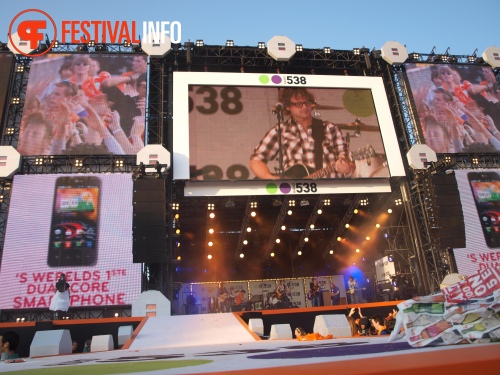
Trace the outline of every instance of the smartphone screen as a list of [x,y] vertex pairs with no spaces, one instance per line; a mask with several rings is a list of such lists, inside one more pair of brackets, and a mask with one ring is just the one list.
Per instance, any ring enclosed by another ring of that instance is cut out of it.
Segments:
[[495,172],[469,172],[468,177],[472,192],[475,202],[480,222],[484,235],[487,246],[493,248],[500,247],[500,176]]
[[53,204],[48,257],[48,265],[52,267],[67,266],[88,266],[93,265],[97,262],[98,226],[100,195],[100,179],[95,176],[59,177],[56,181]]

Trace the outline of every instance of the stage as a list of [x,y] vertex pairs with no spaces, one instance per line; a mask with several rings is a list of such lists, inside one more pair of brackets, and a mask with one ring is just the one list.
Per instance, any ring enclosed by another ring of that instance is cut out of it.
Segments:
[[[268,373],[293,375],[313,371],[340,372],[346,374],[387,374],[402,371],[406,374],[421,374],[426,371],[459,374],[468,374],[479,369],[495,373],[500,367],[499,344],[478,344],[412,349],[404,339],[389,343],[387,336],[362,337],[336,337],[330,340],[300,342],[294,339],[274,340],[260,337],[249,330],[245,321],[254,314],[260,312],[267,332],[269,324],[288,322],[293,330],[299,321],[306,322],[321,314],[346,312],[346,306],[312,308],[276,310],[245,313],[222,313],[159,317],[110,318],[51,322],[44,328],[59,329],[64,328],[76,333],[97,334],[114,333],[119,326],[133,324],[134,336],[120,349],[104,352],[83,353],[39,358],[26,358],[24,363],[0,363],[0,373],[6,373],[24,370],[21,374],[110,374],[188,374],[229,373],[256,374]],[[20,333],[25,348],[29,339],[28,328],[34,335],[35,322],[11,324],[0,323],[0,333],[12,328]],[[374,309],[390,309],[391,303],[359,305],[366,316],[373,315]]]

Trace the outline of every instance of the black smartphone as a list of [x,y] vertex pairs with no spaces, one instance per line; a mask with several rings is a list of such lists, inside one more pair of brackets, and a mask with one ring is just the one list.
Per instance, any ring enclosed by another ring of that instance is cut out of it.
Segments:
[[483,172],[470,172],[467,174],[476,206],[485,241],[488,247],[493,248],[500,247],[500,177],[497,172],[491,171]]
[[97,256],[99,229],[99,217],[101,180],[95,176],[72,176],[70,177],[60,177],[56,179],[51,222],[47,264],[51,267],[68,266],[90,266],[96,264]]

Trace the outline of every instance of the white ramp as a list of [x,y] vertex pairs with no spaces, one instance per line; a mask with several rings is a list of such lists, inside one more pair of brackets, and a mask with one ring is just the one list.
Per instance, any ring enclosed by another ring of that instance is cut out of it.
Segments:
[[184,315],[165,317],[149,317],[146,323],[142,328],[130,347],[131,350],[158,348],[165,348],[182,347],[204,345],[212,345],[232,343],[251,342],[256,342],[255,338],[235,315],[228,313],[217,313],[213,314],[206,314]]

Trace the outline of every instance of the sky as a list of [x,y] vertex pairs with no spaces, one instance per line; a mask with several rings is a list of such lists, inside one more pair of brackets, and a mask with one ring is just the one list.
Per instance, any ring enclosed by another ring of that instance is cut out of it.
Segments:
[[257,46],[257,42],[267,42],[274,36],[283,35],[305,48],[318,49],[325,47],[340,50],[349,50],[362,47],[380,49],[387,41],[396,41],[406,46],[409,53],[415,52],[425,54],[433,51],[437,54],[448,52],[453,55],[471,55],[476,49],[479,56],[488,47],[500,45],[499,20],[500,1],[492,0],[465,1],[461,0],[377,1],[360,0],[352,1],[323,0],[274,2],[269,0],[239,1],[216,0],[208,1],[185,0],[181,1],[155,0],[142,1],[122,0],[118,1],[88,0],[81,2],[65,2],[58,0],[2,0],[0,16],[0,41],[7,41],[10,23],[17,14],[27,9],[39,9],[48,13],[59,28],[63,20],[100,20],[136,22],[151,21],[180,21],[182,28],[181,43],[203,39],[207,45],[224,45],[227,39],[233,39],[236,46]]

